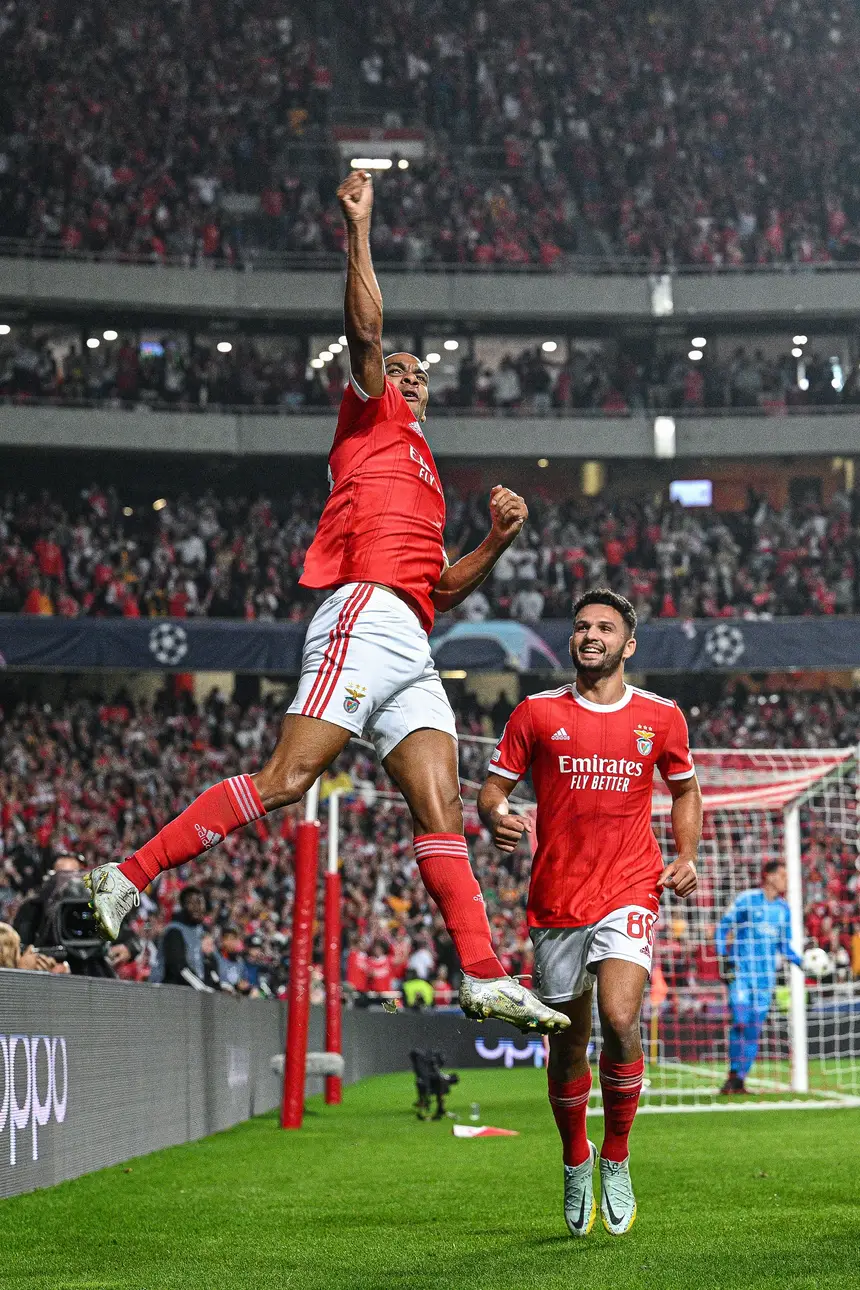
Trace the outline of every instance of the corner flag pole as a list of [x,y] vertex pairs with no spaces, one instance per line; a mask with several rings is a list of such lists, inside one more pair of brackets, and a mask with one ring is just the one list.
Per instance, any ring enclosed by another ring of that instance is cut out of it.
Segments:
[[315,781],[305,796],[305,819],[298,824],[294,860],[295,881],[288,1000],[288,1011],[281,1127],[285,1129],[301,1128],[304,1109],[305,1076],[310,1008],[311,969],[319,851],[319,781]]
[[[324,894],[324,975],[325,997],[325,1051],[341,1054],[342,1049],[341,923],[341,879],[338,866],[339,852],[339,815],[340,793],[331,792],[328,805],[328,847]],[[342,1097],[342,1081],[338,1076],[326,1076],[325,1093],[325,1104],[340,1104]]]

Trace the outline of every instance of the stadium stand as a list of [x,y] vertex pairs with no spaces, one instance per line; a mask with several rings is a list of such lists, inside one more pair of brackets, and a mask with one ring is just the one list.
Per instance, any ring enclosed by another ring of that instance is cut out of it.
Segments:
[[[345,121],[368,112],[388,125],[417,124],[429,133],[425,159],[382,177],[373,249],[381,263],[562,267],[573,253],[654,265],[735,266],[856,262],[860,240],[853,162],[858,132],[850,87],[857,77],[858,16],[847,0],[811,6],[730,3],[717,9],[673,0],[654,11],[647,5],[518,5],[509,0],[416,5],[407,0],[379,0],[353,15],[307,23],[296,5],[161,3],[146,10],[88,0],[71,13],[58,4],[5,6],[1,36],[7,68],[0,236],[53,252],[245,266],[261,248],[307,256],[340,249],[340,230],[331,205],[332,100]],[[337,76],[332,43],[352,52],[361,76]]]
[[[853,614],[860,611],[860,492],[838,492],[827,507],[811,500],[777,509],[751,490],[746,511],[725,513],[641,500],[552,502],[530,496],[531,520],[522,540],[503,555],[488,582],[457,611],[464,618],[511,617],[527,623],[567,615],[573,599],[588,585],[606,582],[632,599],[642,619]],[[9,494],[0,500],[0,612],[138,617],[206,615],[214,617],[301,620],[311,613],[316,600],[297,583],[323,499],[321,495],[294,492],[282,500],[214,495],[181,496],[154,513],[150,506],[127,507],[115,490],[94,484],[79,496]],[[452,557],[477,545],[486,530],[485,495],[449,490],[447,544]]]
[[[690,359],[688,350],[654,348],[645,356],[596,342],[582,348],[573,347],[569,358],[549,357],[538,344],[512,350],[489,362],[482,358],[478,342],[434,383],[434,408],[545,415],[569,411],[600,412],[615,416],[642,409],[688,413],[709,409],[761,410],[771,415],[786,411],[858,405],[858,368],[834,376],[834,363],[811,346],[801,365],[788,348],[769,358],[758,348],[730,344],[731,353],[721,360],[713,345],[699,358]],[[197,338],[192,342],[180,332],[163,334],[156,340],[141,340],[135,334],[115,334],[115,341],[105,340],[93,328],[98,345],[86,346],[82,334],[43,326],[11,329],[0,341],[0,397],[20,405],[41,402],[182,411],[242,408],[279,413],[337,406],[346,380],[345,364],[336,355],[322,368],[308,366],[306,340],[297,336],[229,341]],[[497,337],[493,348],[505,347]]]

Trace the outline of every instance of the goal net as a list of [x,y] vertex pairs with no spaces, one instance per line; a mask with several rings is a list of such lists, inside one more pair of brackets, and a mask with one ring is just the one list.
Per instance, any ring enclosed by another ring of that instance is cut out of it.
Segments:
[[[657,927],[653,974],[645,997],[642,1020],[646,1068],[641,1110],[653,1111],[860,1105],[860,977],[851,976],[850,933],[860,930],[860,789],[857,750],[693,750],[703,794],[704,820],[697,895],[685,902],[665,892]],[[771,861],[784,862],[790,927],[786,939],[806,963],[806,970],[792,966],[779,951],[779,912],[760,895],[764,867]],[[653,826],[665,858],[674,856],[670,796],[657,776],[653,804]],[[472,776],[479,778],[480,745],[493,741],[467,736]],[[744,1092],[722,1093],[732,1065],[738,1065]],[[600,1024],[594,1007],[594,1059],[600,1045]],[[600,1110],[599,1084],[595,1081],[592,1109]],[[519,809],[534,809],[523,800]]]
[[[686,902],[664,893],[652,976],[643,1011],[646,1087],[643,1110],[860,1104],[860,978],[853,978],[846,945],[856,914],[860,834],[858,830],[858,763],[854,750],[712,750],[693,753],[705,801],[697,897]],[[791,929],[780,929],[780,911],[760,894],[763,869],[770,861],[784,862]],[[665,856],[672,856],[671,799],[660,784],[654,795],[654,828]],[[804,960],[804,968],[792,966],[778,948],[784,936]],[[722,1092],[732,1068],[744,1091]]]

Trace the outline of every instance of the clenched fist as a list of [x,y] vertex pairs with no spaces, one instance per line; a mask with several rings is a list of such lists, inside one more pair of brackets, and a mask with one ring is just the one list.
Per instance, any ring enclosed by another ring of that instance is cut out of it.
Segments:
[[524,834],[533,832],[533,820],[529,817],[512,814],[506,801],[499,804],[493,811],[489,820],[490,830],[494,844],[501,852],[512,853],[517,849]]
[[693,861],[686,861],[676,860],[665,867],[658,881],[658,888],[673,891],[679,898],[686,898],[696,891],[698,884],[696,868]]
[[506,545],[513,541],[527,520],[529,512],[524,499],[513,491],[497,484],[491,491],[490,500],[490,513],[492,521],[492,533],[495,538]]
[[346,222],[359,222],[370,217],[373,201],[373,186],[370,174],[362,170],[355,170],[339,185],[337,195]]

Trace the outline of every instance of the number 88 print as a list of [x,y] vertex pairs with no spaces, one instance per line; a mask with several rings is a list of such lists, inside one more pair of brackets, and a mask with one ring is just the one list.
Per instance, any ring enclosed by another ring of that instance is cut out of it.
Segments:
[[632,939],[646,939],[649,946],[653,945],[653,935],[656,918],[654,914],[641,911],[632,911],[628,914],[626,932],[627,936]]

